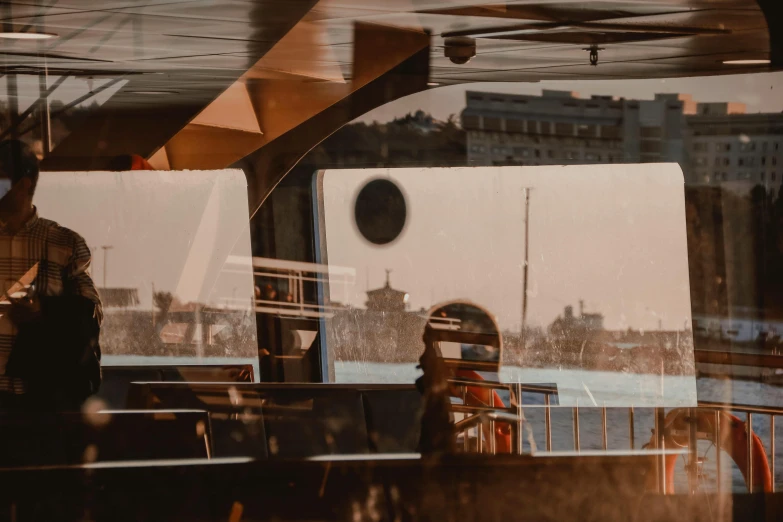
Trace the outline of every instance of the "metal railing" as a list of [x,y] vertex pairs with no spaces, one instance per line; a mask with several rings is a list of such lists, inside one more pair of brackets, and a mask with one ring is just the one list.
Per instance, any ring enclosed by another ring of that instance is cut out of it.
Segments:
[[[754,415],[765,415],[769,417],[770,429],[768,448],[769,464],[772,477],[772,492],[775,491],[776,460],[775,455],[775,417],[783,414],[783,408],[749,406],[736,404],[699,401],[697,408],[671,408],[671,410],[682,410],[686,418],[688,426],[687,441],[687,449],[688,461],[685,467],[688,474],[690,491],[695,492],[697,488],[699,467],[700,463],[697,452],[698,434],[696,426],[696,416],[701,410],[714,412],[715,433],[711,436],[716,448],[716,468],[717,486],[719,493],[721,489],[722,467],[720,441],[722,440],[720,414],[725,413],[744,414],[747,437],[747,467],[744,471],[749,492],[757,490],[760,485],[754,484],[754,446],[753,442],[755,433],[752,426]],[[662,450],[666,449],[666,409],[661,407],[652,408],[654,413],[654,427],[652,440],[656,440],[656,447]],[[575,451],[581,451],[579,415],[580,406],[576,406],[556,406],[560,409],[567,408],[572,409],[574,446]],[[662,454],[656,467],[659,492],[666,492],[666,458]],[[552,426],[550,420],[552,405],[547,404],[530,408],[545,408],[545,437],[547,441],[547,451],[551,451]],[[635,411],[633,407],[625,408],[627,412],[630,444],[628,449],[637,450],[635,442]],[[603,450],[608,450],[607,406],[589,408],[601,410],[601,429]]]
[[[458,389],[462,404],[452,404],[451,408],[454,413],[466,415],[463,419],[457,422],[455,426],[456,432],[462,435],[463,451],[470,451],[471,432],[475,431],[476,450],[480,453],[485,452],[484,438],[486,438],[486,447],[489,453],[493,454],[497,452],[496,441],[494,435],[497,421],[508,425],[511,429],[512,441],[512,453],[521,454],[520,436],[517,432],[522,429],[521,420],[517,415],[518,411],[514,406],[495,405],[495,390],[501,390],[511,392],[510,386],[499,382],[461,378],[453,378],[448,380],[449,385]],[[487,391],[489,402],[484,405],[468,405],[468,388],[479,388]]]
[[[629,450],[637,450],[635,432],[636,412],[634,408],[607,407],[553,406],[550,398],[557,395],[557,388],[548,386],[517,384],[505,384],[465,379],[456,379],[449,382],[461,389],[463,403],[452,405],[453,412],[471,415],[456,424],[458,433],[463,433],[463,450],[469,450],[469,432],[476,428],[477,451],[495,453],[494,436],[486,436],[495,433],[494,425],[499,422],[512,425],[512,452],[521,454],[523,450],[523,431],[525,420],[524,409],[544,409],[544,427],[545,451],[552,451],[552,410],[561,411],[571,409],[574,451],[581,451],[580,410],[599,410],[601,417],[601,445],[604,450],[621,448],[609,448],[607,410],[623,410],[627,411]],[[783,408],[704,401],[698,401],[698,407],[688,408],[652,408],[654,425],[651,439],[658,449],[665,450],[667,433],[666,418],[667,411],[681,411],[687,426],[687,462],[685,468],[688,474],[689,490],[694,493],[698,488],[700,460],[698,456],[698,429],[696,421],[697,414],[705,411],[714,413],[714,433],[710,436],[716,448],[716,465],[717,491],[721,492],[722,464],[720,442],[725,435],[721,433],[721,413],[731,413],[743,415],[747,432],[747,467],[744,471],[749,492],[756,490],[761,486],[754,483],[754,440],[753,421],[756,416],[768,416],[770,429],[767,451],[772,478],[772,491],[775,491],[776,459],[775,430],[776,416],[783,415]],[[490,405],[467,405],[467,387],[477,387],[489,390]],[[666,457],[662,451],[656,464],[657,488],[659,492],[666,492]],[[543,405],[522,405],[522,393],[533,393],[545,396]],[[509,406],[494,404],[494,390],[509,390],[511,401]],[[489,426],[489,431],[481,430],[485,425]],[[482,443],[484,438],[488,439],[486,444]]]
[[[512,453],[521,454],[523,445],[524,414],[522,408],[521,393],[525,391],[538,394],[544,394],[546,404],[550,405],[550,395],[557,395],[557,388],[553,386],[530,384],[517,384],[511,385],[492,381],[461,378],[453,378],[448,380],[449,385],[458,389],[462,403],[451,405],[452,412],[466,416],[455,424],[456,430],[462,437],[464,451],[468,451],[470,447],[471,433],[475,430],[473,438],[476,442],[476,448],[479,453],[488,452],[492,454],[497,452],[495,437],[497,423],[509,425]],[[468,388],[478,388],[487,390],[489,403],[484,405],[468,405]],[[499,390],[507,392],[511,398],[510,405],[495,404],[495,392]],[[547,436],[547,449],[551,450],[551,435]],[[548,413],[546,426],[550,425]]]
[[[314,284],[326,287],[339,287],[347,289],[356,285],[355,268],[320,264],[255,257],[230,256],[222,272],[231,273],[252,274],[254,280],[262,286],[261,281],[273,282],[274,291],[282,294],[273,299],[265,296],[254,299],[255,312],[297,317],[314,318],[331,317],[340,308],[308,298],[305,289],[305,284]],[[223,304],[234,304],[238,302],[245,304],[243,300],[232,298],[223,298]]]

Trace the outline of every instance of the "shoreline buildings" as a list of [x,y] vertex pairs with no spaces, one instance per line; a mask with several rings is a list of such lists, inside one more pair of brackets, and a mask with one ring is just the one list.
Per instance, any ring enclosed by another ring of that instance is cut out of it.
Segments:
[[574,92],[544,90],[541,96],[504,94],[467,91],[466,106],[460,118],[467,137],[467,159],[469,165],[546,165],[677,162],[682,166],[687,185],[718,185],[729,183],[740,186],[764,185],[770,190],[778,190],[783,180],[783,113],[746,114],[745,105],[734,103],[698,103],[685,94],[656,94],[653,100],[636,100],[596,95],[582,99]]

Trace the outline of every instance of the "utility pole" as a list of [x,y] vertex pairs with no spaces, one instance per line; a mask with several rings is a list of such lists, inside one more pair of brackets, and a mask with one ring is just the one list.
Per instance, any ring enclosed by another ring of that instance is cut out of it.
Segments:
[[114,248],[110,245],[105,245],[101,247],[104,253],[103,258],[103,288],[106,289],[107,287],[107,263],[108,251]]
[[152,302],[151,307],[152,319],[152,323],[154,329],[156,325],[155,303],[155,286],[154,282],[151,283],[152,293]]
[[521,328],[521,334],[524,342],[526,323],[528,300],[528,282],[529,260],[529,215],[530,197],[531,187],[524,187],[525,195],[525,249],[523,269],[523,286]]

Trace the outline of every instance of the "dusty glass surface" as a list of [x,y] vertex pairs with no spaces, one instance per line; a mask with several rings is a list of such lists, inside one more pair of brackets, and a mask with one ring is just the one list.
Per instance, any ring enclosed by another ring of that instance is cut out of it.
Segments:
[[[321,262],[357,268],[356,285],[330,285],[326,305],[339,309],[326,321],[326,349],[334,353],[337,382],[362,378],[363,366],[389,365],[389,381],[410,382],[422,349],[421,336],[428,311],[449,300],[473,301],[497,317],[504,341],[503,378],[516,382],[556,382],[561,404],[659,405],[678,406],[694,404],[696,395],[691,324],[683,177],[677,164],[565,167],[487,167],[440,169],[378,169],[326,171],[321,174]],[[353,223],[355,194],[379,176],[397,185],[407,197],[407,223],[395,241],[382,246],[368,241]],[[528,231],[527,309],[523,311],[526,227]]]
[[42,173],[36,195],[36,204],[41,215],[77,232],[85,238],[93,253],[91,273],[103,301],[105,318],[101,333],[101,345],[107,364],[162,363],[162,357],[223,359],[253,358],[257,349],[253,295],[250,240],[247,227],[246,177],[239,171],[222,171],[156,172],[106,172]]

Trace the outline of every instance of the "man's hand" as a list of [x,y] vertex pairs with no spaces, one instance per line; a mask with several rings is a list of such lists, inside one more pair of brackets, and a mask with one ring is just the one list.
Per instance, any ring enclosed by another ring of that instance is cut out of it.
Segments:
[[33,295],[20,298],[9,298],[11,305],[9,313],[9,317],[17,327],[37,320],[41,314],[41,302],[37,295]]

